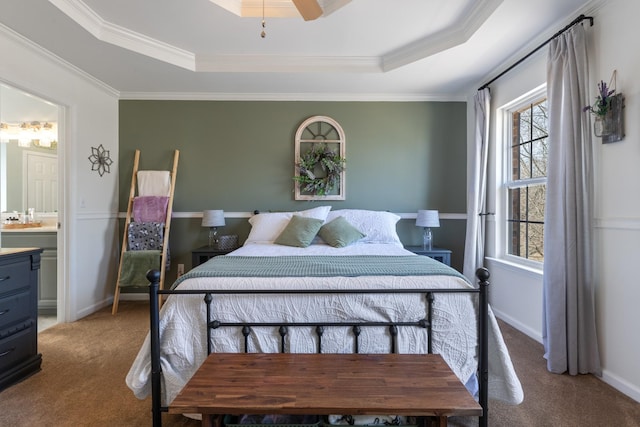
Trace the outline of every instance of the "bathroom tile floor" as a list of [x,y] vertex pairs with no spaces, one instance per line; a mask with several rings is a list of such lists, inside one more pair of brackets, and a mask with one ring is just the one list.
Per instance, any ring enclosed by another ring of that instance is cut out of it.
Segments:
[[55,315],[39,315],[38,318],[38,332],[41,332],[46,329],[56,324],[57,322],[57,316]]

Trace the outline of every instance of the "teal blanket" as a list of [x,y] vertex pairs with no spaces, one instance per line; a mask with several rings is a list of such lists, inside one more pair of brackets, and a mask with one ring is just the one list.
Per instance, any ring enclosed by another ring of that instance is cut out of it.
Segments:
[[425,256],[279,256],[273,257],[219,256],[211,259],[183,275],[174,283],[173,288],[186,279],[204,277],[262,277],[266,278],[281,277],[331,277],[335,276],[344,277],[371,276],[410,276],[443,275],[460,277],[466,280],[460,273],[448,266]]

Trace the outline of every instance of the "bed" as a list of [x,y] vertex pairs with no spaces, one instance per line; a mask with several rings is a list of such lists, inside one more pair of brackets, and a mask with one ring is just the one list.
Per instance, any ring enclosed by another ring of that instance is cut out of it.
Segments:
[[[396,233],[396,224],[400,217],[389,212],[345,209],[332,211],[323,206],[304,211],[256,214],[249,220],[252,228],[244,246],[226,256],[214,258],[180,277],[170,290],[158,292],[169,295],[159,313],[153,313],[159,320],[145,340],[126,378],[127,385],[139,399],[153,396],[154,414],[172,401],[210,352],[288,352],[440,353],[461,381],[486,406],[487,396],[514,404],[522,402],[522,391],[495,319],[489,310],[486,321],[488,379],[478,375],[480,349],[478,290],[456,271],[439,262],[405,251]],[[159,365],[154,379],[152,364],[154,351]],[[281,324],[295,325],[282,334]],[[317,333],[318,324],[332,326]],[[208,295],[209,302],[203,304],[203,295]],[[418,327],[395,327],[407,324]]]

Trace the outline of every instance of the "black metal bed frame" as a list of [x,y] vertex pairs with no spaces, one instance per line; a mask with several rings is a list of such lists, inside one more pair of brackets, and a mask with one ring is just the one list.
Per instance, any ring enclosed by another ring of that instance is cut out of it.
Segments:
[[[164,295],[204,295],[203,301],[206,305],[207,343],[207,354],[213,352],[211,340],[211,330],[223,327],[236,327],[242,328],[245,352],[248,352],[248,339],[253,327],[277,327],[281,338],[281,352],[285,352],[286,337],[290,327],[314,327],[318,338],[317,353],[322,353],[322,338],[325,327],[351,327],[354,335],[354,354],[359,352],[359,336],[362,327],[381,326],[388,327],[391,339],[391,352],[396,353],[397,327],[412,326],[427,329],[427,352],[432,353],[432,308],[436,293],[478,293],[478,366],[477,373],[479,384],[479,403],[483,409],[483,414],[479,419],[479,427],[486,427],[488,422],[488,287],[489,272],[486,268],[481,268],[476,271],[478,286],[474,288],[426,289],[387,289],[365,290],[344,289],[308,290],[185,290],[165,290],[159,289],[160,272],[152,269],[146,276],[149,281],[150,309],[152,413],[154,427],[160,427],[162,423],[162,412],[168,412],[168,407],[162,406],[161,393],[161,378],[159,320],[160,299]],[[276,323],[224,322],[212,319],[211,303],[215,295],[268,294],[425,294],[426,318],[411,322],[315,322],[311,323],[285,322]]]

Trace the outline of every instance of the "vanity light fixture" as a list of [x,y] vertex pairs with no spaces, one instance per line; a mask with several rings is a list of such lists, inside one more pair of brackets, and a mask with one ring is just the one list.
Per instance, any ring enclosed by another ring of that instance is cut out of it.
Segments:
[[20,123],[0,123],[0,142],[8,142],[12,140],[17,140],[20,147],[30,147],[32,146],[52,149],[57,147],[57,131],[55,123],[34,121],[28,121]]
[[9,141],[10,137],[8,124],[0,122],[0,142],[5,143]]

